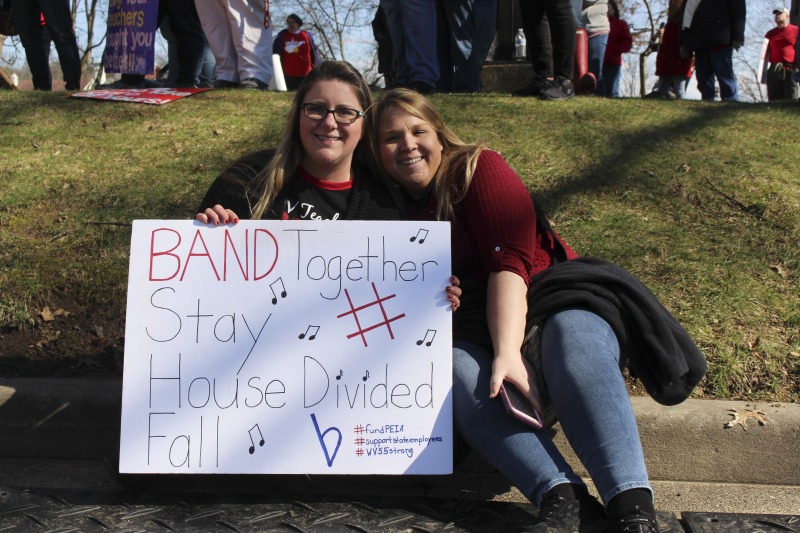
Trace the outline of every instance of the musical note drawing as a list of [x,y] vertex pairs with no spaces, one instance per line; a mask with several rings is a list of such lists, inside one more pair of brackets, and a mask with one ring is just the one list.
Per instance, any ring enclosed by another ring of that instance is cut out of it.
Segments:
[[424,337],[416,342],[417,346],[422,345],[422,343],[427,339],[428,335],[428,334],[432,332],[431,338],[426,344],[427,347],[430,347],[435,337],[437,330],[428,329],[426,332]]
[[313,341],[316,337],[317,333],[319,332],[320,326],[309,325],[306,331],[298,336],[299,339],[304,339],[312,328],[314,331],[310,336],[309,334],[308,339],[309,341]]
[[258,432],[260,437],[259,446],[262,448],[265,442],[263,435],[258,424],[255,424],[248,432],[251,441],[251,445],[248,450],[250,454],[254,454],[255,450],[255,442],[253,438],[252,432],[255,428]]
[[285,286],[281,277],[278,278],[278,279],[269,285],[270,288],[273,294],[272,303],[274,305],[278,303],[277,295],[273,286],[278,283],[280,283],[282,290],[280,293],[281,298],[286,298],[287,292]]
[[340,369],[340,371],[338,375],[336,377],[337,380],[340,380],[342,378],[343,374],[343,370]]
[[[414,242],[417,239],[419,244],[423,244],[429,232],[425,229],[420,229],[416,235],[410,238],[410,242]],[[420,238],[421,233],[422,237]]]
[[362,377],[362,381],[367,381],[367,380],[369,377],[369,370],[365,371],[365,376]]

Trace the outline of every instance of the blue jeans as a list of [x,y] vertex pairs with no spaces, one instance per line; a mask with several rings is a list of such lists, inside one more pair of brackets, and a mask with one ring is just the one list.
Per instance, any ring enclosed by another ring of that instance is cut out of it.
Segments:
[[616,98],[620,96],[621,65],[611,64],[604,64],[602,70],[603,74],[602,79],[602,83],[598,83],[598,88],[597,93],[601,96],[612,97]]
[[608,34],[606,33],[593,36],[588,39],[588,70],[594,74],[596,78],[598,87],[600,87],[603,79],[603,62],[607,46]]
[[733,50],[731,46],[719,48],[704,48],[695,50],[695,69],[697,81],[697,85],[703,100],[712,102],[715,98],[715,77],[719,83],[721,100],[726,101],[738,101],[737,81],[734,73],[732,60]]
[[[542,370],[551,400],[568,441],[587,470],[605,503],[623,491],[636,488],[645,488],[651,491],[635,418],[619,366],[619,346],[613,331],[603,319],[587,310],[566,310],[550,316],[542,327]],[[500,400],[488,398],[493,354],[482,346],[458,340],[454,346],[453,377],[454,427],[473,449],[503,474],[538,507],[545,493],[557,485],[565,483],[582,483],[555,446],[547,431],[533,431],[506,413]]]
[[439,57],[440,77],[437,89],[456,92],[477,92],[481,90],[481,69],[491,47],[497,28],[497,0],[444,0],[441,5],[447,21],[446,28],[448,35],[442,42]]
[[380,5],[385,15],[394,50],[396,82],[401,85],[409,85],[413,82],[421,82],[435,87],[439,74],[439,68],[436,52],[437,24],[435,0],[380,0]]

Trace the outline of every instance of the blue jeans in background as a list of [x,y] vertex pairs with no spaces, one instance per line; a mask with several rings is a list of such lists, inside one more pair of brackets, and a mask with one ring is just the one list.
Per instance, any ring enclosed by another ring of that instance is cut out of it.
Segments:
[[622,66],[614,64],[604,64],[603,67],[602,83],[598,83],[597,95],[618,98],[620,95],[620,85]]
[[436,51],[437,27],[436,5],[434,0],[380,0],[380,5],[385,15],[394,50],[396,82],[402,86],[408,86],[414,82],[420,82],[435,88],[439,75],[439,68]]
[[439,28],[444,28],[446,33],[439,45],[439,55],[440,77],[436,89],[448,92],[479,92],[481,88],[481,70],[492,44],[497,28],[497,0],[445,0],[439,4],[446,20],[446,25],[440,21]]
[[[542,370],[551,400],[568,441],[587,470],[605,503],[626,490],[642,487],[651,491],[635,418],[619,366],[619,346],[614,332],[602,318],[585,310],[566,310],[553,315],[544,322],[542,334]],[[502,401],[488,398],[493,353],[480,345],[457,340],[454,344],[453,376],[454,426],[472,448],[503,474],[538,507],[545,492],[562,483],[583,484],[558,450],[546,430],[534,431],[505,412]]]
[[733,50],[730,46],[715,48],[704,48],[695,50],[695,70],[697,81],[697,85],[703,100],[712,102],[715,98],[715,77],[719,83],[721,100],[726,101],[738,101],[738,94],[737,83],[732,63]]
[[588,70],[594,74],[596,78],[598,89],[601,85],[603,76],[603,62],[607,46],[608,34],[606,33],[593,36],[588,39]]

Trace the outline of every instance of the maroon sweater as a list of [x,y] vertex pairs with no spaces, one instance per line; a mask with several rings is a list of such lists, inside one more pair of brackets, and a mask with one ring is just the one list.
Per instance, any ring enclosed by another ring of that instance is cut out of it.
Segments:
[[[520,178],[498,153],[489,150],[481,152],[471,184],[463,201],[454,206],[454,218],[451,223],[452,271],[462,281],[462,305],[454,316],[454,338],[490,345],[486,320],[486,287],[489,274],[493,272],[508,271],[518,274],[528,285],[533,276],[551,265],[557,236],[538,226],[531,194]],[[433,194],[419,202],[409,201],[405,208],[408,218],[414,220],[433,220],[435,216],[436,198]],[[577,257],[576,253],[561,241],[569,259]],[[451,176],[455,180],[461,177]]]

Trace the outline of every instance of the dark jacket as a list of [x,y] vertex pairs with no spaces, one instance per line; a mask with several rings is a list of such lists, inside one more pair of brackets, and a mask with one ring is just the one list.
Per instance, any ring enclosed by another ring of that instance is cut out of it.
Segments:
[[539,324],[550,315],[561,310],[576,308],[588,309],[601,317],[613,328],[619,343],[622,357],[630,369],[641,381],[652,398],[664,405],[675,405],[688,398],[707,370],[706,360],[687,332],[644,284],[623,268],[600,258],[585,257],[555,264],[532,278],[528,294],[528,327]]
[[[202,200],[198,213],[217,204],[232,210],[242,219],[249,219],[252,207],[258,202],[259,196],[248,188],[249,183],[263,170],[272,158],[275,150],[263,150],[244,156],[232,165],[216,178]],[[400,208],[387,189],[373,177],[356,169],[354,173],[356,177],[348,201],[347,208],[342,217],[343,220],[401,220],[405,218]],[[283,196],[279,194],[272,207],[264,212],[263,219],[280,219],[282,214]],[[294,175],[291,179],[298,179]]]
[[746,5],[745,0],[700,0],[695,10],[689,27],[685,28],[687,21],[685,17],[686,3],[683,10],[682,25],[681,44],[690,50],[706,48],[724,45],[743,44],[745,37]]

